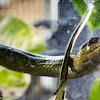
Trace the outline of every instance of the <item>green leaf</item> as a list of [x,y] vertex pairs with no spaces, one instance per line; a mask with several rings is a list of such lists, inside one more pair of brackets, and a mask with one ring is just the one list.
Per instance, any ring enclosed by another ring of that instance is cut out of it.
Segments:
[[10,71],[7,70],[7,69],[0,67],[0,71],[1,69],[0,74],[0,85],[2,85],[4,89],[6,89],[10,87],[21,87],[26,85],[26,81],[23,74],[16,72],[8,70]]
[[89,100],[100,100],[100,74],[95,80],[91,89],[90,93]]
[[40,36],[36,30],[36,29],[29,25],[23,21],[16,18],[15,18],[8,16],[4,15],[0,15],[0,43],[8,44],[15,47],[19,48],[23,50],[27,50],[27,51],[31,50],[37,46],[39,44],[43,45],[44,47],[44,43],[43,41],[40,37]]
[[[95,30],[100,29],[100,0],[95,0],[94,6],[95,6],[93,10],[92,14],[88,22],[88,24],[94,32]],[[73,0],[73,2],[80,15],[83,16],[85,13],[87,9],[87,5],[85,4],[84,0]],[[88,1],[89,0],[87,0],[87,1]]]

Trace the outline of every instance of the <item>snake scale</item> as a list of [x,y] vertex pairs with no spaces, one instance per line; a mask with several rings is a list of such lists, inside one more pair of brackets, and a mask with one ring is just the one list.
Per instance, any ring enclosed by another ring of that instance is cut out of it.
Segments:
[[[20,50],[17,49],[3,44],[0,44],[0,65],[1,65],[9,69],[20,72],[28,73],[32,75],[41,76],[45,76],[58,77],[60,73],[61,69],[61,67],[64,56],[50,56],[35,54]],[[87,75],[100,69],[100,37],[95,37],[93,38],[92,38],[84,44],[83,44],[75,55],[71,55],[72,60],[71,64],[72,64],[68,71],[68,78],[77,78],[81,77],[85,75]]]

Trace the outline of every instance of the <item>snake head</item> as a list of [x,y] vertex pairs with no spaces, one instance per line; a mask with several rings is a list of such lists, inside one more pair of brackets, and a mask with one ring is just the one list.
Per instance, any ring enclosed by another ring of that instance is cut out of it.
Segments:
[[93,38],[92,38],[84,44],[82,45],[80,49],[77,53],[74,58],[74,60],[73,64],[75,68],[80,75],[79,77],[82,76],[89,74],[96,71],[100,69],[100,37],[95,37]]
[[100,37],[94,37],[92,38],[88,41],[82,45],[81,49],[85,48],[84,47],[88,45],[89,46],[95,43],[99,43],[100,41]]

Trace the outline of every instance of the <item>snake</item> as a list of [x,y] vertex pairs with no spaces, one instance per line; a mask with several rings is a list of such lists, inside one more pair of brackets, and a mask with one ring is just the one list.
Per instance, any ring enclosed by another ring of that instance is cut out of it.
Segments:
[[[0,44],[0,64],[8,69],[15,71],[22,72],[22,73],[26,73],[37,76],[43,76],[58,77],[60,74],[62,62],[64,58],[64,56],[51,56],[39,54],[36,54],[25,51],[20,50],[4,44]],[[68,70],[68,78],[71,79],[75,78],[79,78],[83,76],[87,75],[96,71],[100,69],[100,37],[94,37],[92,38],[81,46],[75,55],[71,55],[72,60],[71,65]]]
[[[21,50],[18,49],[4,44],[0,44],[0,65],[1,65],[6,68],[11,70],[20,72],[25,73],[27,73],[31,75],[39,76],[43,76],[58,77],[60,74],[62,68],[61,68],[64,58],[64,56],[50,56],[46,55],[36,54]],[[68,67],[68,73],[67,77],[70,79],[83,77],[84,76],[94,72],[100,69],[100,37],[93,37],[88,41],[83,44],[79,49],[75,55],[70,55],[70,67]],[[83,28],[88,20],[92,12],[93,8],[94,7],[92,2],[89,2],[90,6],[88,6],[88,10],[85,15],[83,19],[80,22],[78,26],[75,30],[74,33],[80,33]],[[74,40],[76,40],[76,38],[74,35]],[[77,35],[78,37],[78,34]]]

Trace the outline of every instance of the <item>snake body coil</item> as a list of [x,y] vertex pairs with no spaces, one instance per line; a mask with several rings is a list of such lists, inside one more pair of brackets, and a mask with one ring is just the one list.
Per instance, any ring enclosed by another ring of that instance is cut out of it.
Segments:
[[[58,77],[60,73],[61,69],[61,67],[64,56],[47,56],[36,54],[31,53],[19,50],[6,45],[0,44],[0,65],[1,65],[9,69],[20,72],[28,73],[32,75],[41,76],[47,76]],[[76,78],[81,77],[85,75],[89,74],[95,71],[100,69],[100,38],[98,37],[94,37],[96,38],[91,38],[89,41],[82,45],[80,49],[76,54],[77,55],[72,56],[72,66],[73,67],[69,68],[68,78]],[[72,69],[74,68],[75,70]]]

